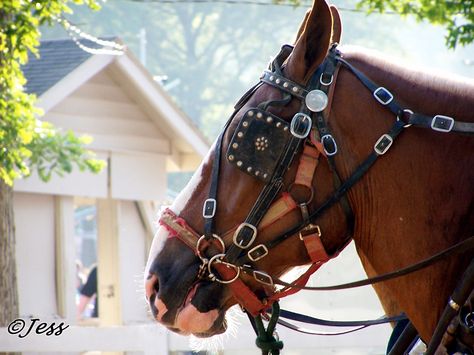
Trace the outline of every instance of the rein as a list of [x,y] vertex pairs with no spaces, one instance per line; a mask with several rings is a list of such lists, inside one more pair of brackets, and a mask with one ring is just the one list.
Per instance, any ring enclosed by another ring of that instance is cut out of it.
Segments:
[[[414,112],[402,106],[386,88],[377,85],[342,57],[335,44],[331,47],[325,60],[312,76],[306,88],[287,79],[280,69],[292,51],[292,47],[285,45],[258,82],[239,101],[217,140],[209,194],[203,205],[204,231],[202,235],[195,231],[181,218],[168,209],[162,215],[160,223],[171,232],[170,236],[177,237],[193,250],[201,261],[198,278],[228,284],[238,302],[251,315],[261,322],[260,315],[267,312],[269,306],[274,305],[281,298],[301,290],[330,290],[361,286],[383,281],[402,276],[428,266],[444,258],[474,248],[474,237],[465,240],[425,260],[405,268],[369,279],[346,284],[326,287],[306,287],[307,279],[323,264],[336,256],[351,241],[354,219],[346,194],[368,171],[379,158],[388,152],[397,137],[406,129],[413,125],[428,128],[441,133],[455,132],[474,134],[474,123],[460,122],[451,117],[443,115],[428,116]],[[334,157],[338,152],[337,143],[327,124],[331,100],[337,77],[337,72],[341,67],[351,71],[371,93],[376,101],[394,114],[396,119],[391,128],[375,142],[373,149],[346,180],[342,182],[336,170]],[[214,230],[214,221],[217,209],[218,185],[223,137],[233,118],[258,88],[264,83],[279,89],[283,95],[283,100],[265,102],[245,112],[236,129],[226,154],[227,161],[238,169],[265,183],[255,203],[244,221],[223,236],[217,235]],[[270,250],[294,235],[299,235],[305,246],[312,263],[308,270],[293,283],[286,283],[254,267],[254,263],[267,255]],[[313,222],[336,203],[341,203],[350,232],[342,248],[329,256],[321,241],[321,230]],[[308,206],[313,197],[312,181],[320,154],[326,158],[333,173],[335,184],[334,193],[316,209],[310,212]],[[268,242],[255,245],[259,228],[270,220],[275,220],[298,207],[302,216],[302,222]],[[295,183],[308,188],[309,197],[306,202],[296,203],[289,194],[280,193],[283,187],[283,177],[297,154],[302,151]],[[293,96],[301,101],[300,109],[289,123],[265,110],[270,106],[286,105]],[[241,277],[243,273],[251,276],[264,287],[267,296],[263,298],[256,295],[244,282]],[[209,258],[206,253],[212,245],[220,251]],[[224,240],[232,234],[232,243],[226,248]],[[282,289],[275,291],[275,284],[283,285]]]

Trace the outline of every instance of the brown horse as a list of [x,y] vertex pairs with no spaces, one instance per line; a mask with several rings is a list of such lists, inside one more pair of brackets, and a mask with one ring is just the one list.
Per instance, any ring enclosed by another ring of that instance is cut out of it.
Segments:
[[[295,96],[285,101],[284,88],[264,82],[247,95],[225,128],[221,142],[217,141],[188,185],[167,213],[172,221],[161,226],[153,243],[146,269],[146,293],[154,318],[173,331],[205,337],[226,331],[224,312],[242,300],[232,287],[240,281],[253,291],[256,298],[261,300],[275,293],[273,288],[238,270],[223,253],[224,249],[235,249],[235,228],[245,220],[266,183],[252,175],[252,165],[245,171],[227,154],[237,129],[250,110],[258,107],[287,122],[291,121],[302,105],[301,99]],[[390,148],[347,193],[347,200],[354,217],[353,229],[343,203],[336,203],[311,223],[318,224],[322,232],[320,240],[327,255],[337,255],[351,236],[368,276],[373,276],[401,268],[433,255],[471,236],[474,230],[474,140],[472,136],[406,124],[403,131]],[[337,154],[332,156],[334,167],[343,181],[349,178],[359,165],[374,149],[374,144],[398,120],[395,114],[379,103],[356,75],[344,65],[339,65],[333,77],[328,104],[324,111],[326,123],[337,143]],[[380,86],[388,89],[406,109],[398,119],[406,119],[411,112],[452,117],[457,121],[474,122],[474,85],[472,81],[442,78],[407,69],[363,51],[341,48],[340,54],[344,60]],[[451,257],[421,271],[374,286],[388,316],[403,309],[424,341],[429,340],[445,305],[459,277],[473,257],[471,250],[457,257]],[[316,0],[301,25],[294,48],[282,66],[282,76],[302,87],[306,87],[331,50],[331,45],[340,35],[340,21],[336,10],[322,0]],[[312,263],[305,243],[295,233],[268,251],[266,256],[248,263],[255,269],[276,277],[296,266]],[[316,210],[335,190],[333,169],[328,159],[322,158],[310,180],[315,194],[307,206],[309,212]],[[302,222],[302,208],[294,208],[263,227],[259,224],[256,238],[248,249],[261,244],[267,245],[278,236]],[[302,152],[300,148],[284,174],[282,187],[273,202],[289,194],[299,204],[308,199],[308,188],[294,184]],[[202,214],[212,216],[216,206],[212,232],[216,236],[189,243],[194,238],[209,234]],[[274,149],[263,138],[256,145],[261,149]],[[216,205],[208,200],[211,189],[217,189]],[[219,171],[218,185],[212,186],[216,163]],[[217,253],[221,268],[209,261]],[[264,105],[271,100],[278,101],[283,99],[284,104]],[[233,271],[228,277],[225,269]],[[443,123],[452,124],[449,118]]]

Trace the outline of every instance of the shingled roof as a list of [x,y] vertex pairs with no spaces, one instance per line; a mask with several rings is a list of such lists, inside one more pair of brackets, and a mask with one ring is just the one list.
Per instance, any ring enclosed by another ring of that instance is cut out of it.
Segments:
[[[33,93],[40,96],[93,55],[83,50],[71,39],[62,39],[60,40],[52,40],[42,41],[39,50],[39,58],[34,55],[30,55],[28,63],[22,68],[27,79],[26,90],[29,93]],[[81,39],[81,43],[90,48],[99,48],[97,44],[87,40]]]

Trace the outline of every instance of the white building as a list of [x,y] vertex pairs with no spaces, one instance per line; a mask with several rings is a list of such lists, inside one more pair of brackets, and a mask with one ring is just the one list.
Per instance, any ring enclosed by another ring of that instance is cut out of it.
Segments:
[[[91,135],[94,139],[91,148],[102,158],[108,161],[108,168],[98,175],[75,172],[61,179],[56,177],[50,183],[42,183],[35,175],[15,185],[15,204],[20,315],[25,318],[32,316],[48,322],[65,322],[71,326],[61,336],[51,337],[33,334],[22,339],[8,333],[5,328],[0,329],[0,351],[24,351],[30,354],[75,353],[93,350],[123,352],[130,354],[167,354],[171,351],[190,349],[187,338],[171,334],[149,320],[141,291],[143,270],[153,232],[153,201],[160,203],[166,198],[166,172],[194,170],[209,148],[208,143],[190,121],[175,105],[140,63],[128,51],[120,56],[92,54],[83,51],[71,40],[42,42],[39,60],[33,57],[24,71],[29,80],[28,90],[37,94],[45,114],[44,119],[53,122],[57,127]],[[323,318],[349,320],[375,318],[383,313],[371,287],[330,293],[301,292],[284,301],[282,307]],[[383,354],[390,330],[388,325],[338,337],[313,337],[279,329],[280,336],[286,345],[283,354]],[[99,320],[86,322],[90,327],[78,325],[76,318],[76,260],[79,256],[86,262],[98,260]],[[323,267],[312,280],[320,284],[330,284],[364,278],[352,245],[338,259]],[[246,318],[242,316],[237,337],[224,341],[226,355],[258,354],[253,333]]]
[[[22,339],[0,332],[0,352],[10,346],[18,350],[43,351],[50,354],[53,350],[135,350],[127,343],[144,343],[136,340],[147,332],[129,326],[150,322],[141,292],[142,276],[148,248],[154,233],[154,203],[162,203],[167,197],[167,173],[173,171],[193,171],[209,148],[208,142],[185,114],[178,109],[167,94],[130,52],[126,51],[121,55],[92,54],[82,50],[71,39],[41,42],[40,58],[32,57],[24,70],[28,80],[27,91],[38,95],[40,107],[45,111],[42,119],[54,123],[58,128],[92,136],[93,142],[89,147],[109,165],[98,175],[76,171],[62,178],[55,177],[48,183],[44,183],[36,175],[15,184],[14,205],[16,225],[19,303],[21,317],[37,317],[44,321],[62,319],[74,329],[58,337],[27,337]],[[99,319],[88,322],[101,328],[76,328],[76,259],[82,256],[89,262],[98,262]],[[111,349],[94,347],[94,333],[103,338],[102,344],[114,344]],[[81,227],[84,221],[93,225],[87,230]],[[109,326],[123,326],[122,330],[114,328]]]

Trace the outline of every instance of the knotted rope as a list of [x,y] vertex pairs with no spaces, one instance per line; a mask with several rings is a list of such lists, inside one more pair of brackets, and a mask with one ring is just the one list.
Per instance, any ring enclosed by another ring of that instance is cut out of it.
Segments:
[[268,324],[267,329],[265,329],[261,315],[254,317],[257,335],[256,343],[257,347],[262,350],[262,355],[279,355],[280,351],[283,347],[283,342],[279,340],[279,339],[275,332],[275,328],[280,314],[280,308],[278,302],[273,302],[272,308],[271,317]]

